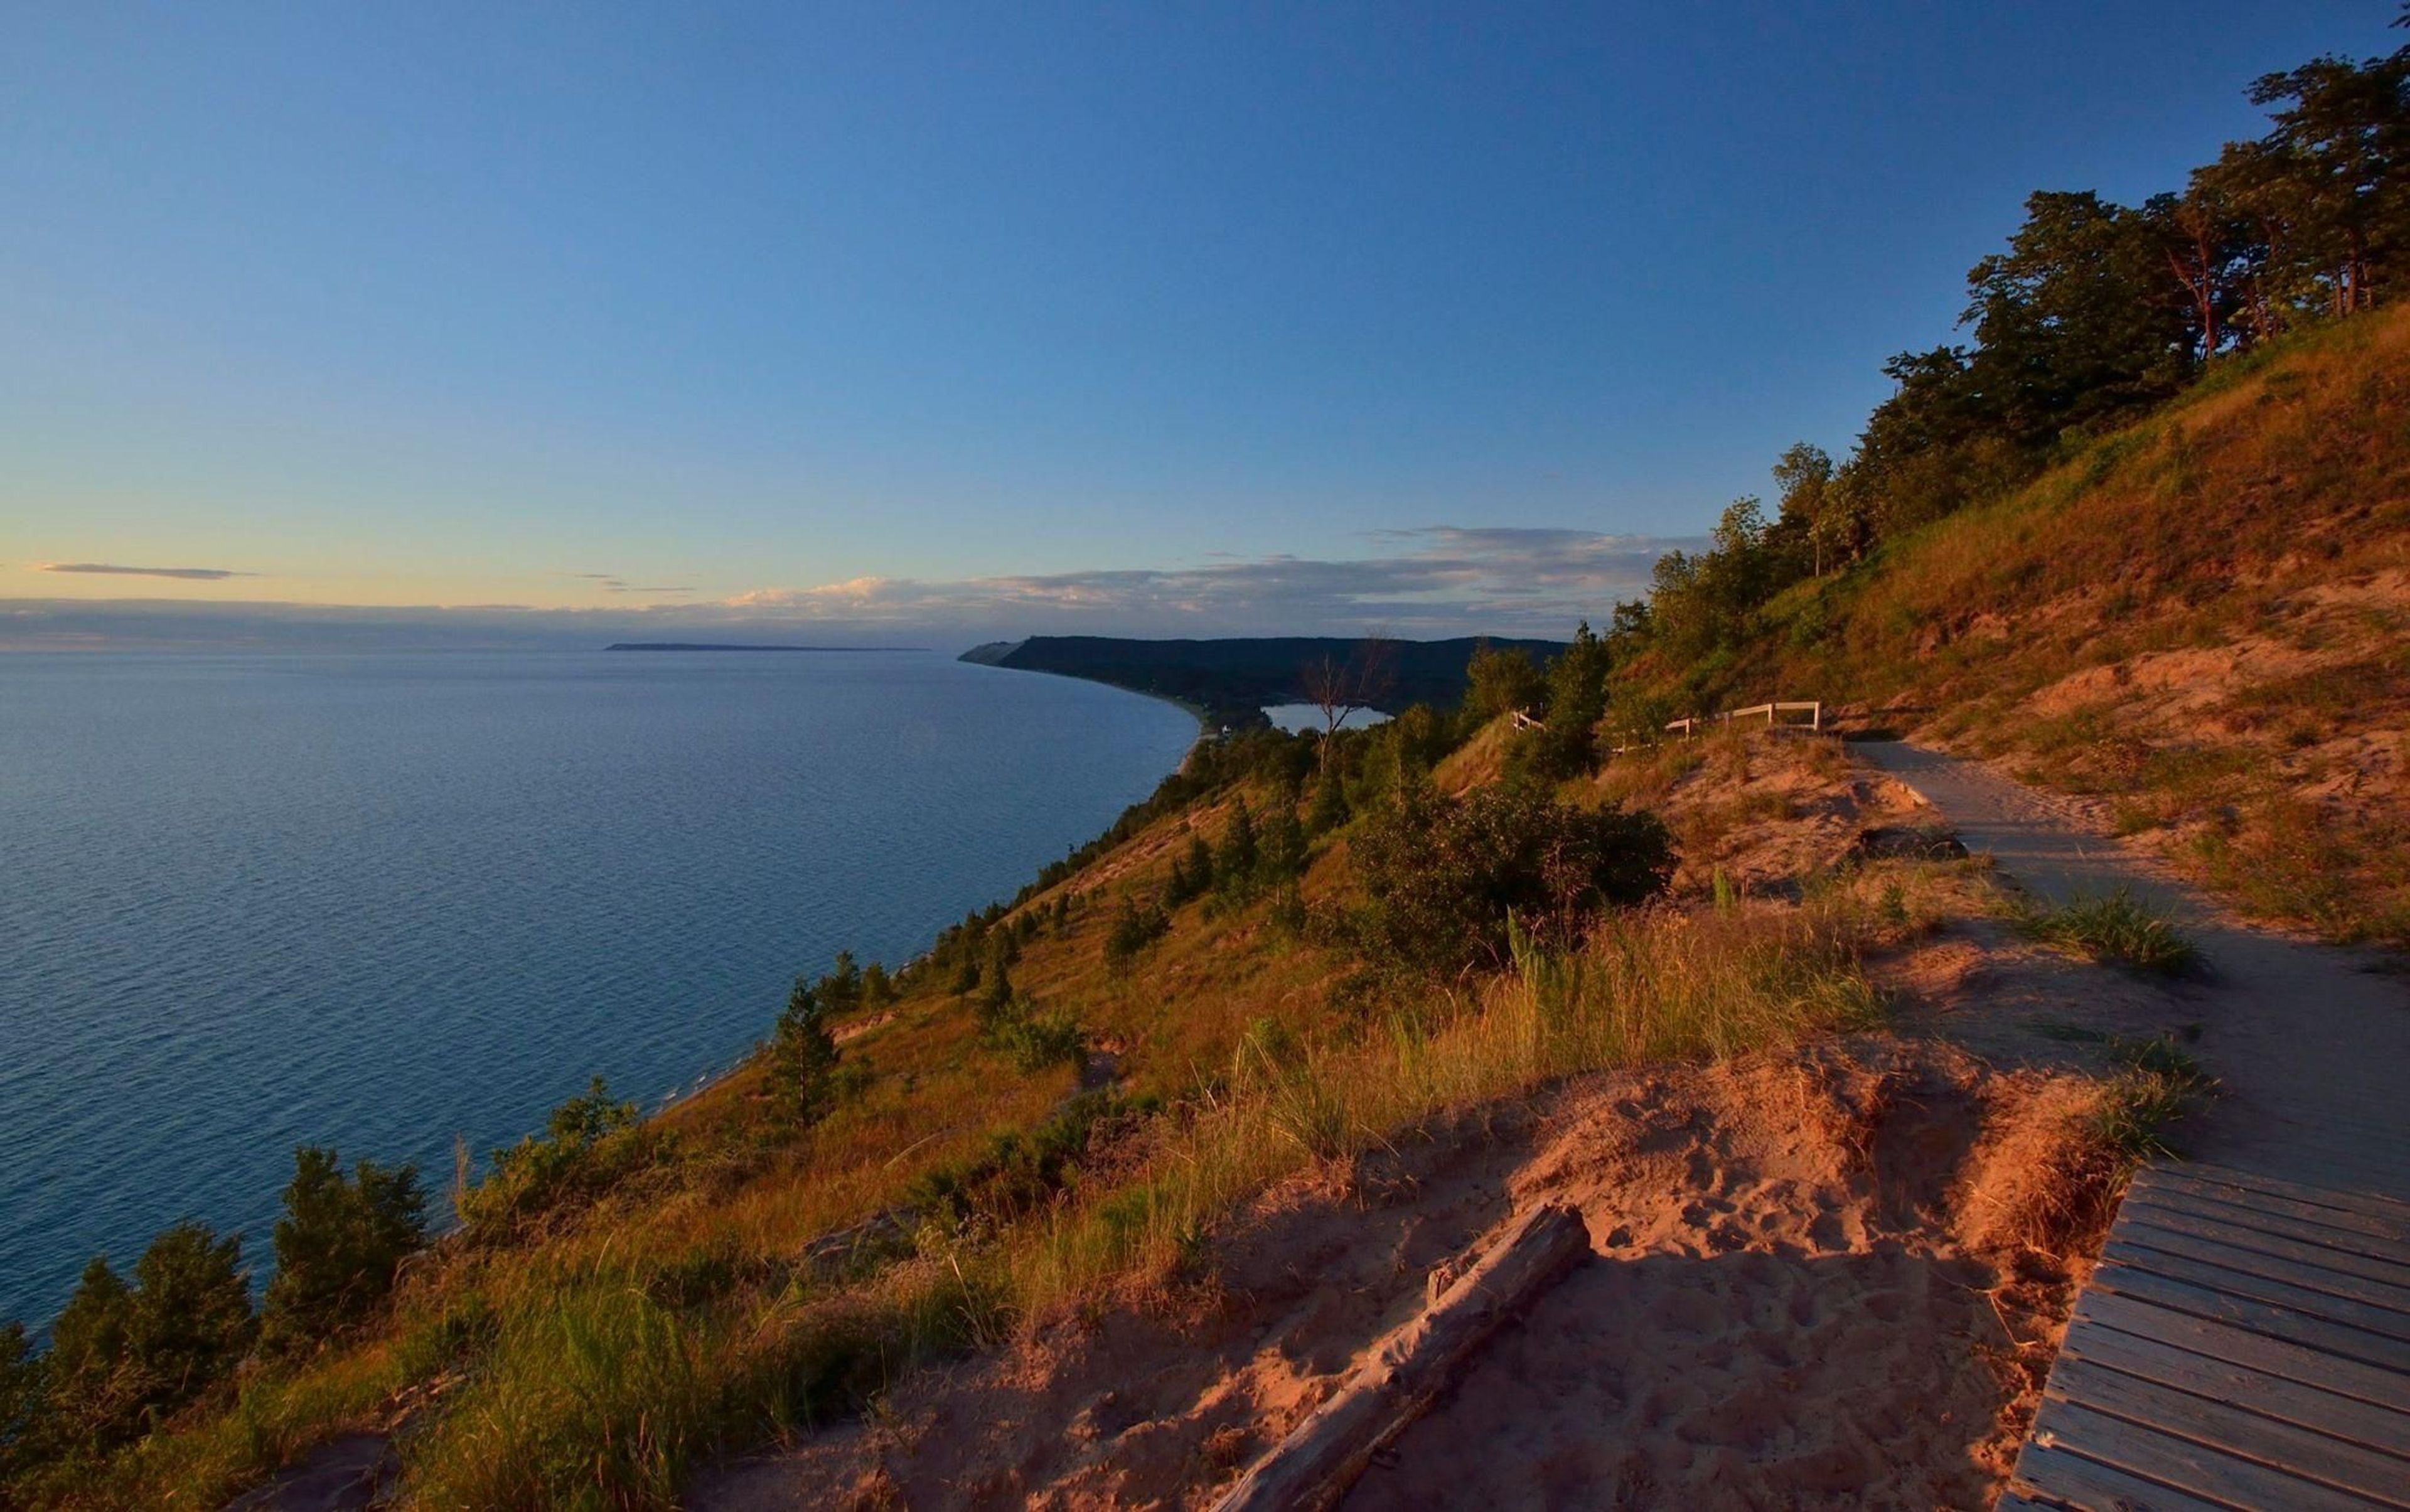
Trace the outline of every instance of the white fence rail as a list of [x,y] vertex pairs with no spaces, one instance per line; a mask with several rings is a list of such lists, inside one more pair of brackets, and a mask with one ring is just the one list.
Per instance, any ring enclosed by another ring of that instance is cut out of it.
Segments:
[[[1677,734],[1684,741],[1713,728],[1763,719],[1768,728],[1801,730],[1818,734],[1822,730],[1822,701],[1777,701],[1729,710],[1715,716],[1694,716],[1669,721],[1662,727],[1666,734]],[[1613,747],[1610,754],[1621,754],[1636,747],[1628,745]],[[1804,713],[1806,720],[1795,718]]]

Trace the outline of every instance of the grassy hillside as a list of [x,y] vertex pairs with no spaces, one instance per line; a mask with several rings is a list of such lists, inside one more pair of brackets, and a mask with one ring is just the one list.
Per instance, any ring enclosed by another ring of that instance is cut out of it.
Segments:
[[[1305,744],[1270,734],[1186,801],[1154,806],[1071,873],[951,932],[938,953],[901,975],[901,995],[840,1025],[834,1109],[817,1124],[799,1120],[767,1056],[659,1117],[555,1151],[561,1181],[541,1200],[488,1184],[464,1193],[472,1223],[408,1263],[389,1308],[311,1352],[266,1357],[114,1458],[72,1460],[18,1484],[34,1505],[204,1506],[343,1431],[388,1436],[405,1505],[671,1505],[701,1461],[858,1414],[929,1360],[991,1349],[1064,1318],[1203,1284],[1229,1216],[1279,1181],[1388,1147],[1400,1129],[1607,1067],[1720,1059],[1881,1022],[1865,961],[1932,928],[1949,868],[1891,861],[1835,871],[1857,831],[1834,747],[1801,747],[1769,775],[1739,746],[1650,778],[1686,849],[1716,859],[1688,903],[1612,916],[1556,947],[1509,933],[1512,959],[1445,978],[1393,970],[1349,923],[1366,903],[1357,851],[1394,821],[1393,733],[1352,736],[1357,817],[1314,840],[1290,879],[1182,894],[1174,874],[1198,849],[1226,854],[1242,803],[1274,851],[1282,805],[1309,809],[1294,778]],[[1805,893],[1736,907],[1720,876],[1755,877],[1735,828],[1801,819],[1800,783],[1829,792],[1793,860],[1762,871],[1824,878]],[[1568,783],[1559,813],[1617,807],[1627,779]],[[1496,730],[1476,735],[1449,777],[1482,793],[1477,775]]]
[[2005,761],[2022,776],[2100,800],[2110,827],[2141,837],[2252,912],[2341,938],[2410,942],[2410,792],[2404,790],[2405,728],[2410,728],[2410,308],[2344,323],[2216,365],[2201,384],[2146,420],[2083,445],[2035,483],[1910,532],[1851,571],[1797,584],[1759,610],[1733,650],[1706,668],[1643,657],[1619,674],[1620,686],[1712,708],[1770,696],[1815,696],[1864,705],[1866,720]]

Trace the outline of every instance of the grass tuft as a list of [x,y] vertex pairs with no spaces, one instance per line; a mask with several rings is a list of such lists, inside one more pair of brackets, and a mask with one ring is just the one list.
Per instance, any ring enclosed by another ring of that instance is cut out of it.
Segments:
[[2104,894],[2080,894],[2056,908],[2029,902],[2017,913],[2017,926],[2031,938],[2099,960],[2166,975],[2183,974],[2199,967],[2199,951],[2176,925],[2168,911],[2137,898],[2127,887]]

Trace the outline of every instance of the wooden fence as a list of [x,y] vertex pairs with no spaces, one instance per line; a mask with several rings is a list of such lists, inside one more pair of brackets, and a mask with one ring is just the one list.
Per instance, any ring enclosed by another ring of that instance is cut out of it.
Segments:
[[[1669,721],[1662,727],[1665,734],[1677,734],[1684,741],[1711,729],[1763,718],[1769,728],[1822,732],[1822,701],[1776,701],[1732,710],[1714,716],[1695,716]],[[1637,748],[1642,742],[1613,747],[1609,753],[1617,756]],[[1801,714],[1808,716],[1804,722],[1794,717]]]

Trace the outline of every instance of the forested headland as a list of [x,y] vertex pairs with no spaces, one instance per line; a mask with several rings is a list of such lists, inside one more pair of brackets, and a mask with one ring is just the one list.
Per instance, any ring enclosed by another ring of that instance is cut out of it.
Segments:
[[1473,652],[1486,644],[1545,658],[1561,648],[1561,642],[1508,638],[1419,641],[1329,637],[1267,637],[1154,640],[1095,636],[1038,636],[976,647],[961,659],[988,665],[1082,677],[1182,703],[1197,710],[1211,726],[1244,729],[1263,726],[1266,705],[1319,704],[1343,681],[1351,704],[1394,715],[1417,703],[1452,710],[1462,694],[1465,665]]

